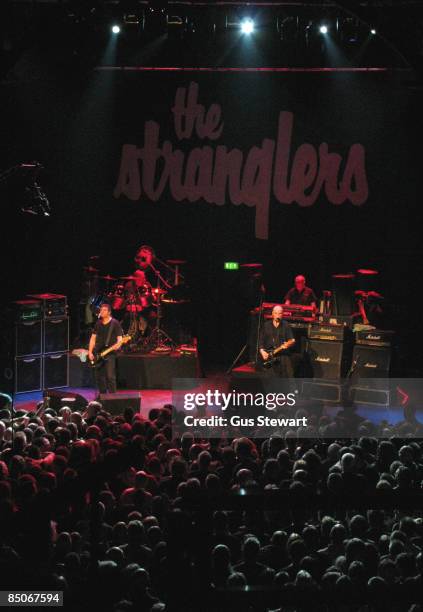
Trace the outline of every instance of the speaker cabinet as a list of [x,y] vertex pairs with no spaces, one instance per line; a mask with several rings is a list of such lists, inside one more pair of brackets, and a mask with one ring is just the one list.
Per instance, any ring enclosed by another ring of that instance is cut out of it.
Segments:
[[141,412],[141,392],[125,392],[123,393],[114,393],[100,394],[99,400],[106,411],[113,415],[121,415],[127,407],[131,407],[135,413]]
[[64,406],[68,406],[74,411],[78,411],[83,412],[86,408],[88,404],[88,400],[86,398],[79,394],[68,390],[64,391],[59,390],[49,390],[47,395],[48,395],[50,401],[49,406],[58,412]]
[[336,380],[345,375],[345,370],[344,347],[342,342],[332,342],[313,340],[307,341],[307,359],[310,378],[314,378],[326,380]]
[[31,355],[38,355],[42,353],[42,325],[41,321],[28,321],[15,324],[15,356],[17,357]]
[[358,404],[370,404],[384,406],[389,405],[390,400],[389,377],[391,355],[391,351],[390,347],[378,347],[362,345],[355,345],[353,352],[353,362],[356,362],[356,366],[352,376],[351,397],[354,402]]
[[353,351],[353,362],[357,362],[352,379],[354,383],[357,379],[367,378],[385,378],[389,376],[391,356],[391,351],[389,347],[378,347],[362,345],[355,345]]
[[43,352],[46,354],[63,352],[69,350],[69,320],[66,316],[62,318],[56,318],[43,321],[44,329],[44,333]]
[[69,372],[69,363],[68,352],[64,353],[60,353],[45,355],[43,358],[43,385],[45,389],[65,387],[68,386]]
[[14,393],[22,393],[41,390],[42,386],[42,377],[41,364],[42,360],[41,356],[28,356],[24,357],[19,357],[15,359],[14,378]]

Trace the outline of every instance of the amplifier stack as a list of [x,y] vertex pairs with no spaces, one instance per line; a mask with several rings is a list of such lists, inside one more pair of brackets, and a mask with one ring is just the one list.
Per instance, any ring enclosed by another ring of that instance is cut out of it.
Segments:
[[21,393],[46,389],[64,387],[68,385],[69,371],[68,357],[69,343],[69,319],[67,315],[67,296],[47,293],[44,294],[30,295],[27,299],[18,301],[13,303],[14,318],[14,333],[8,351],[8,355],[3,365],[0,377],[0,388],[13,393]]
[[311,399],[318,400],[339,402],[341,398],[341,381],[347,371],[351,357],[351,330],[344,325],[315,322],[309,326],[308,333],[306,357],[307,356],[306,377],[314,380],[303,383],[303,394]]
[[347,326],[339,325],[314,323],[309,326],[307,348],[308,377],[314,380],[305,382],[305,395],[313,399],[339,402],[341,398],[342,386],[342,379],[348,378],[344,384],[350,388],[350,397],[356,403],[383,405],[389,405],[390,396],[389,385],[389,378],[391,358],[391,348],[394,332],[387,330],[360,330],[355,333],[354,344],[351,330]]
[[391,348],[394,331],[374,329],[356,332],[355,337],[355,344],[352,357],[355,367],[352,375],[351,394],[353,400],[357,403],[363,403],[388,406],[390,401],[389,380],[391,357]]

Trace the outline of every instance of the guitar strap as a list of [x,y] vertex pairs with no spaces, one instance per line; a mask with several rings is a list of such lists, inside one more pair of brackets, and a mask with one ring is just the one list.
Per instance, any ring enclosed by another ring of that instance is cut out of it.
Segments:
[[109,344],[110,342],[113,324],[113,318],[110,322],[110,327],[108,331],[108,333],[106,339],[106,344],[105,348],[109,348]]

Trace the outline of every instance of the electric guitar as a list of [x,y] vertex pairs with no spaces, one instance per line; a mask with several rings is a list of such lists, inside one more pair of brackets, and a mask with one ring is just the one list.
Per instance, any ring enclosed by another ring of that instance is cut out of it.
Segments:
[[[95,355],[93,360],[89,360],[90,366],[93,368],[98,368],[107,360],[107,356],[115,350],[111,347],[106,349]],[[123,335],[121,345],[128,343],[131,340],[132,336],[128,335]]]
[[274,364],[278,362],[278,355],[292,346],[293,342],[290,340],[285,341],[285,342],[275,349],[267,351],[270,356],[265,360],[263,360],[262,364],[264,368],[271,368]]

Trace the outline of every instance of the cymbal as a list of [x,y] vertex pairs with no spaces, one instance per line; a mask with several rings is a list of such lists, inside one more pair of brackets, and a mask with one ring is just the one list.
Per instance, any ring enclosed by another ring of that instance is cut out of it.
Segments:
[[351,273],[340,273],[336,274],[332,274],[332,278],[335,279],[354,279],[355,277],[355,275]]
[[366,298],[371,297],[371,298],[384,299],[382,295],[379,293],[375,291],[371,291],[367,292],[361,290],[357,290],[354,295]]
[[89,260],[100,259],[100,256],[98,255],[93,255],[89,257]]
[[84,266],[83,269],[85,272],[92,273],[97,273],[99,270],[91,266]]
[[173,265],[180,265],[188,263],[185,261],[187,260],[175,259],[170,259],[165,261],[168,262],[166,263]]
[[120,279],[130,281],[134,281],[139,280],[139,277],[132,275],[128,275],[130,276],[121,276]]
[[104,276],[100,276],[101,279],[111,281],[117,280],[117,278],[110,275],[106,275]]
[[378,274],[378,271],[373,269],[364,269],[362,268],[357,270],[357,273],[361,274],[359,275],[373,276]]
[[164,298],[163,300],[162,298],[162,303],[169,304],[174,304],[172,305],[179,304],[183,304],[190,303],[190,300],[188,299],[180,299]]
[[264,266],[260,263],[246,263],[244,264],[240,264],[240,267],[243,268],[261,268]]

